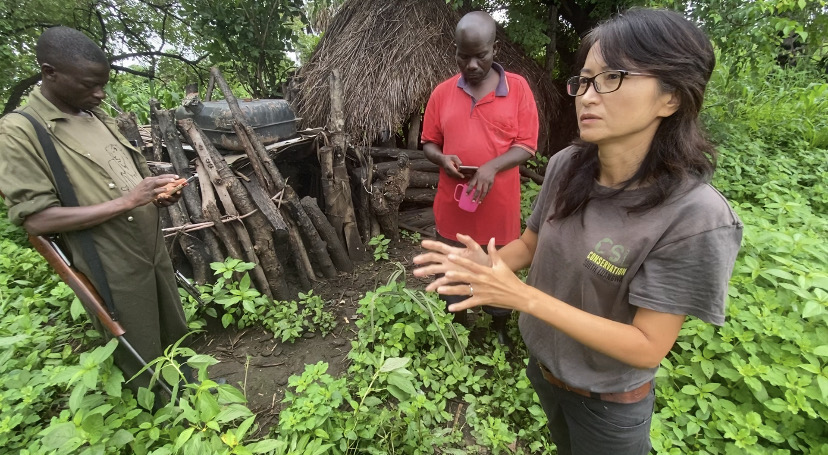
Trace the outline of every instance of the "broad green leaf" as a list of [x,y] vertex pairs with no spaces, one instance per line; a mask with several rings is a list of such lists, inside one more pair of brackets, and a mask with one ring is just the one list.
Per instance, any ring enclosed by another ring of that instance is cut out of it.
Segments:
[[77,412],[80,407],[88,389],[84,384],[80,383],[75,385],[70,396],[69,402],[68,402],[70,410],[73,412]]
[[825,308],[821,303],[814,301],[808,301],[802,311],[802,318],[809,318],[815,316],[820,315],[826,312]]
[[196,398],[195,408],[198,411],[200,420],[205,422],[216,418],[220,411],[220,407],[215,397],[210,393],[205,393],[201,392]]
[[188,364],[197,369],[211,366],[220,362],[213,357],[209,355],[201,354],[196,354],[187,359],[187,364]]
[[118,429],[115,433],[109,440],[109,444],[115,447],[119,447],[124,446],[128,443],[134,440],[133,435],[128,431],[124,429]]
[[828,399],[828,378],[822,375],[818,375],[817,378],[817,382],[819,387],[822,394],[822,398],[823,400]]
[[118,345],[118,339],[113,337],[106,345],[98,347],[91,352],[88,358],[94,365],[100,365],[105,360],[110,357]]
[[247,403],[247,400],[240,390],[230,385],[225,384],[217,387],[218,397],[219,403]]
[[74,423],[70,422],[65,422],[54,425],[47,428],[42,432],[43,436],[42,442],[44,447],[49,450],[55,450],[66,446],[70,439],[74,438],[78,434]]
[[410,378],[396,373],[397,372],[393,372],[389,374],[387,380],[388,384],[391,384],[397,387],[408,395],[411,396],[415,394],[416,392],[415,388],[412,383]]
[[153,392],[148,389],[144,387],[140,387],[137,394],[137,401],[144,409],[148,410],[152,410],[155,400],[155,396]]
[[252,415],[252,412],[246,407],[242,405],[238,404],[232,404],[222,408],[215,417],[215,420],[220,423],[225,423],[244,417],[248,417]]
[[236,436],[240,441],[243,440],[247,432],[252,425],[255,421],[255,416],[251,416],[243,421],[239,426],[236,432]]
[[270,439],[266,439],[249,445],[248,444],[247,449],[254,453],[260,454],[264,453],[268,453],[279,450],[283,448],[285,443],[276,440]]
[[178,451],[190,438],[195,430],[195,428],[191,427],[181,432],[176,439],[173,451]]
[[87,313],[86,312],[80,300],[77,297],[72,300],[70,307],[70,314],[73,320],[77,320]]
[[384,363],[380,369],[380,372],[390,372],[395,370],[406,366],[410,362],[410,358],[404,357],[392,357],[387,359],[386,359]]

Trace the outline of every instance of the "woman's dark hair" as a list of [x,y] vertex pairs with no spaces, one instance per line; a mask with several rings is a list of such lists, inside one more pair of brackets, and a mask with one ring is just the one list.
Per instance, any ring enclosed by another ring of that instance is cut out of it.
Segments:
[[[602,56],[609,68],[644,72],[656,76],[665,92],[674,92],[679,101],[678,111],[660,122],[647,154],[638,170],[617,192],[639,182],[644,195],[642,202],[626,208],[631,212],[646,211],[664,202],[681,183],[689,179],[708,181],[712,176],[716,162],[716,151],[702,131],[698,117],[703,101],[705,89],[715,65],[715,58],[712,46],[706,35],[695,25],[678,13],[666,10],[635,8],[599,25],[583,38],[578,54],[577,69],[582,67],[591,48],[599,41]],[[569,166],[559,184],[553,218],[562,219],[579,212],[591,198],[591,192],[599,171],[597,146],[577,139],[574,145],[577,149]]]

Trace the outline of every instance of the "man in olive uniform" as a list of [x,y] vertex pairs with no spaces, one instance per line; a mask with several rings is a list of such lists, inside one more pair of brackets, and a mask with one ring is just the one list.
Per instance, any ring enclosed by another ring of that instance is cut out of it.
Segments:
[[[83,33],[67,27],[46,29],[37,42],[36,52],[42,75],[42,85],[33,90],[23,111],[31,115],[47,130],[77,196],[79,207],[63,207],[58,197],[55,180],[33,126],[23,115],[11,113],[0,120],[0,190],[5,194],[10,220],[34,235],[60,233],[77,268],[94,281],[81,250],[78,231],[90,230],[112,294],[118,321],[126,331],[125,337],[147,362],[162,355],[165,348],[187,333],[186,321],[180,301],[172,267],[161,233],[158,207],[176,202],[181,193],[165,198],[166,186],[176,181],[176,175],[151,176],[144,157],[119,133],[116,122],[98,107],[105,97],[104,86],[108,83],[110,67],[103,51]],[[120,346],[115,354],[115,361],[128,379],[140,371],[140,364]],[[128,384],[133,389],[148,385],[149,376],[145,374]]]

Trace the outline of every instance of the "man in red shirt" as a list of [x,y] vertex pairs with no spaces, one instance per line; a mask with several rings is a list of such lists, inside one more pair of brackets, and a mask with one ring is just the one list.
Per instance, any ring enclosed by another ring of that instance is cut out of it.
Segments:
[[[434,209],[438,240],[458,245],[457,234],[465,234],[484,247],[492,237],[498,245],[504,245],[520,236],[520,180],[517,166],[534,155],[538,138],[538,115],[534,97],[525,79],[519,75],[507,72],[493,60],[497,52],[496,23],[486,12],[477,11],[466,14],[458,23],[455,35],[456,59],[460,73],[438,85],[432,93],[425,111],[422,139],[424,152],[427,158],[441,167]],[[508,346],[509,342],[505,328],[510,311],[484,306],[484,311],[493,315],[493,327],[497,330],[499,342]],[[457,184],[465,184],[479,205],[476,211],[470,213],[460,208],[454,197]],[[478,167],[470,178],[461,172],[460,165]],[[464,300],[462,296],[441,296],[449,304]],[[454,315],[457,322],[465,323],[466,311]]]

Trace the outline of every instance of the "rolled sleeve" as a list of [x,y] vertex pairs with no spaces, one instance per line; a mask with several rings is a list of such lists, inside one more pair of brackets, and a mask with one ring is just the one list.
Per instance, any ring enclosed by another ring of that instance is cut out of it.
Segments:
[[[11,222],[16,225],[22,225],[26,218],[47,208],[61,205],[47,168],[47,164],[34,144],[36,140],[33,132],[29,135],[18,121],[7,117],[0,122],[0,190],[5,196],[5,203],[8,208],[8,215]],[[23,121],[29,123],[22,116],[16,115]]]
[[431,95],[426,106],[423,123],[422,137],[421,142],[424,143],[430,142],[442,147],[444,138],[441,125],[440,114],[440,105],[442,101],[442,96],[438,93],[439,87]]
[[665,313],[691,315],[710,323],[718,325],[724,325],[725,304],[729,281],[740,246],[742,231],[741,223],[707,231],[669,244],[652,251],[647,257],[630,285],[629,301],[632,305]]
[[520,86],[520,96],[518,112],[518,132],[513,145],[524,149],[534,155],[537,149],[539,130],[539,124],[538,113],[536,103],[532,92],[525,80],[522,80]]

